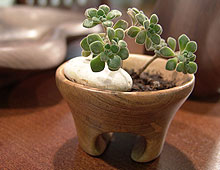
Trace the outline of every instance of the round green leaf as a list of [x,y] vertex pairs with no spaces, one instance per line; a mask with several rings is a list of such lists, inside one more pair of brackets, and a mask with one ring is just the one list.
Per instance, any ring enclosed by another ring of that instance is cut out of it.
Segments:
[[111,45],[110,49],[113,53],[117,53],[119,51],[119,47],[116,45]]
[[146,22],[145,20],[143,24],[145,28],[147,30],[150,24],[149,20],[146,20]]
[[105,47],[105,49],[110,49],[110,44],[106,44]]
[[129,56],[129,52],[128,48],[124,47],[126,48],[120,48],[120,49],[117,55],[121,57],[122,60],[124,60],[128,58]]
[[107,35],[110,41],[114,38],[115,33],[113,28],[109,27],[107,29]]
[[92,20],[94,24],[98,24],[101,23],[100,19],[96,17],[92,17]]
[[107,20],[111,20],[122,15],[122,13],[120,11],[116,10],[111,10],[107,15],[107,17],[106,15]]
[[177,72],[183,72],[184,70],[184,63],[183,62],[179,62],[176,69]]
[[101,61],[105,61],[104,62],[108,61],[109,58],[106,52],[102,52],[101,54],[100,52],[100,57]]
[[140,31],[137,35],[136,39],[136,43],[140,44],[144,44],[146,39],[147,34],[146,30],[144,30]]
[[124,39],[125,35],[124,30],[121,28],[117,28],[115,31],[115,35],[114,36],[118,38],[120,40]]
[[197,71],[197,64],[194,62],[189,62],[187,65],[187,69],[186,67],[187,73],[192,74],[196,73]]
[[150,18],[150,23],[157,24],[159,20],[157,15],[156,14],[152,14]]
[[162,28],[160,24],[156,24],[154,27],[154,31],[158,34],[161,35],[162,33]]
[[92,53],[90,51],[86,51],[82,50],[82,54],[81,52],[82,56],[87,57]]
[[186,48],[185,49],[190,52],[195,53],[197,50],[197,43],[195,41],[191,41],[186,44]]
[[186,45],[190,40],[185,34],[182,34],[178,39],[179,46],[179,50],[182,51],[185,49]]
[[118,20],[115,24],[113,28],[115,29],[119,28],[123,28],[121,29],[126,30],[128,26],[128,23],[124,20]]
[[152,43],[150,39],[151,38],[146,37],[145,46],[146,50],[148,50],[149,51],[152,45]]
[[184,62],[185,62],[185,57],[182,55],[178,55],[178,57],[179,61]]
[[86,51],[90,51],[89,45],[87,41],[87,37],[86,37],[82,39],[80,43],[80,45],[82,48],[82,49]]
[[108,60],[107,62],[109,70],[114,71],[118,70],[121,66],[122,65],[122,61],[120,57],[116,55],[115,54],[113,58]]
[[174,38],[170,37],[168,37],[167,42],[170,48],[174,51],[175,51],[176,47],[176,40]]
[[196,59],[196,55],[194,54],[190,57],[190,61],[195,61]]
[[127,43],[123,40],[119,40],[118,44],[120,48],[121,47],[122,48],[127,47]]
[[110,10],[110,9],[107,5],[103,4],[104,5],[100,5],[99,8],[100,9],[102,9],[105,13],[106,15]]
[[95,26],[96,24],[91,20],[93,19],[85,19],[83,22],[83,27],[87,28],[91,28]]
[[137,36],[136,35],[140,32],[141,29],[139,27],[135,26],[131,26],[128,31],[127,33],[128,35],[129,36],[133,38]]
[[169,59],[166,64],[166,70],[170,70],[171,71],[176,69],[176,67],[178,59],[175,57],[170,59]]
[[164,47],[160,49],[160,52],[162,56],[167,57],[174,56],[175,54],[172,49],[171,49],[168,47]]
[[90,44],[90,50],[95,54],[99,54],[104,51],[103,43],[100,42],[100,41],[96,41]]
[[90,18],[95,17],[97,14],[97,9],[93,8],[89,8],[88,10],[87,8],[87,13]]
[[104,22],[103,21],[103,25],[106,27],[112,27],[113,23],[112,21],[108,20]]
[[97,15],[99,16],[103,16],[105,14],[104,10],[100,9],[97,11]]
[[160,43],[161,38],[160,37],[158,34],[152,34],[150,38],[151,38],[151,41],[155,44],[159,45]]
[[102,71],[105,67],[105,63],[106,62],[102,61],[101,62],[100,55],[99,55],[95,57],[91,60],[90,65],[91,68],[93,72],[98,72]]
[[142,26],[145,20],[145,15],[140,13],[138,14],[135,15],[135,16],[138,22],[139,22]]
[[87,36],[87,40],[88,44],[92,44],[90,43],[97,41],[103,42],[103,41],[100,35],[96,33],[92,34],[90,34]]
[[132,20],[132,24],[133,26],[136,22],[135,14],[136,16],[136,14],[132,9],[128,8],[127,13],[130,18]]

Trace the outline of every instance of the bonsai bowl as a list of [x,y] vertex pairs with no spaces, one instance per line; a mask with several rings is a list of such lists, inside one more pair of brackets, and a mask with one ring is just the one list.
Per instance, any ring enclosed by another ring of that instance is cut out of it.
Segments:
[[[175,114],[193,90],[195,80],[194,75],[185,74],[164,70],[166,60],[160,59],[156,59],[149,67],[147,71],[149,72],[161,74],[166,80],[175,80],[177,86],[169,89],[147,92],[121,92],[117,91],[103,90],[79,84],[71,81],[66,78],[63,71],[65,63],[58,68],[56,74],[56,80],[57,86],[70,108],[75,122],[79,143],[82,149],[90,155],[97,156],[102,154],[111,138],[111,133],[118,132],[132,133],[138,135],[139,137],[132,150],[131,157],[134,161],[141,162],[148,162],[158,157],[161,153],[167,132],[170,124]],[[129,58],[124,63],[123,67],[136,70],[142,67],[150,57],[148,56],[131,54]]]

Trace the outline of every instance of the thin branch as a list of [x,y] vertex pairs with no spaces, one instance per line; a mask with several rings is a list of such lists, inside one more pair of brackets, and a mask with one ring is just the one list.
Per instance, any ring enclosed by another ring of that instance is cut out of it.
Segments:
[[143,67],[139,70],[138,75],[140,76],[149,65],[155,60],[160,57],[159,55],[155,54]]

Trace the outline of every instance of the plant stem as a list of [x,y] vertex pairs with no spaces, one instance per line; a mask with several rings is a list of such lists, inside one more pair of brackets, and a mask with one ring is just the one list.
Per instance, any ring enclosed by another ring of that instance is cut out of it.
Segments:
[[160,57],[159,55],[155,54],[143,67],[139,70],[138,75],[140,76],[149,65],[155,60]]

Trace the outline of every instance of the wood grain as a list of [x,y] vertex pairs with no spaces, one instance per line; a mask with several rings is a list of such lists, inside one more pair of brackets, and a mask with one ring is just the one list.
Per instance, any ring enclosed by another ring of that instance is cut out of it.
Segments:
[[[166,60],[159,59],[149,68],[149,72],[155,71],[164,75],[165,79],[169,79],[174,76],[178,86],[174,88],[170,89],[152,92],[122,92],[103,90],[87,87],[68,80],[65,76],[63,70],[65,63],[58,68],[56,75],[57,85],[62,95],[69,105],[73,115],[80,145],[84,151],[91,155],[96,156],[100,155],[104,152],[112,134],[108,132],[117,132],[132,133],[138,135],[139,139],[134,146],[131,155],[132,159],[138,162],[148,162],[153,160],[159,156],[162,150],[168,128],[176,112],[184,102],[192,91],[194,84],[194,76],[174,72],[164,71]],[[128,60],[124,63],[124,68],[137,69],[147,61],[146,56],[140,55],[131,55]]]
[[68,106],[59,93],[55,83],[55,70],[50,71],[45,71],[27,78],[21,82],[9,87],[0,90],[0,169],[19,170],[94,170],[219,170],[220,159],[219,158],[220,148],[219,143],[220,136],[219,132],[220,126],[220,100],[207,98],[206,101],[187,100],[177,113],[172,122],[168,131],[165,144],[162,152],[159,158],[149,163],[140,164],[135,162],[130,159],[130,155],[131,149],[136,140],[136,136],[131,134],[123,133],[117,133],[113,135],[106,151],[100,157],[91,157],[82,150],[80,146],[71,112]]

